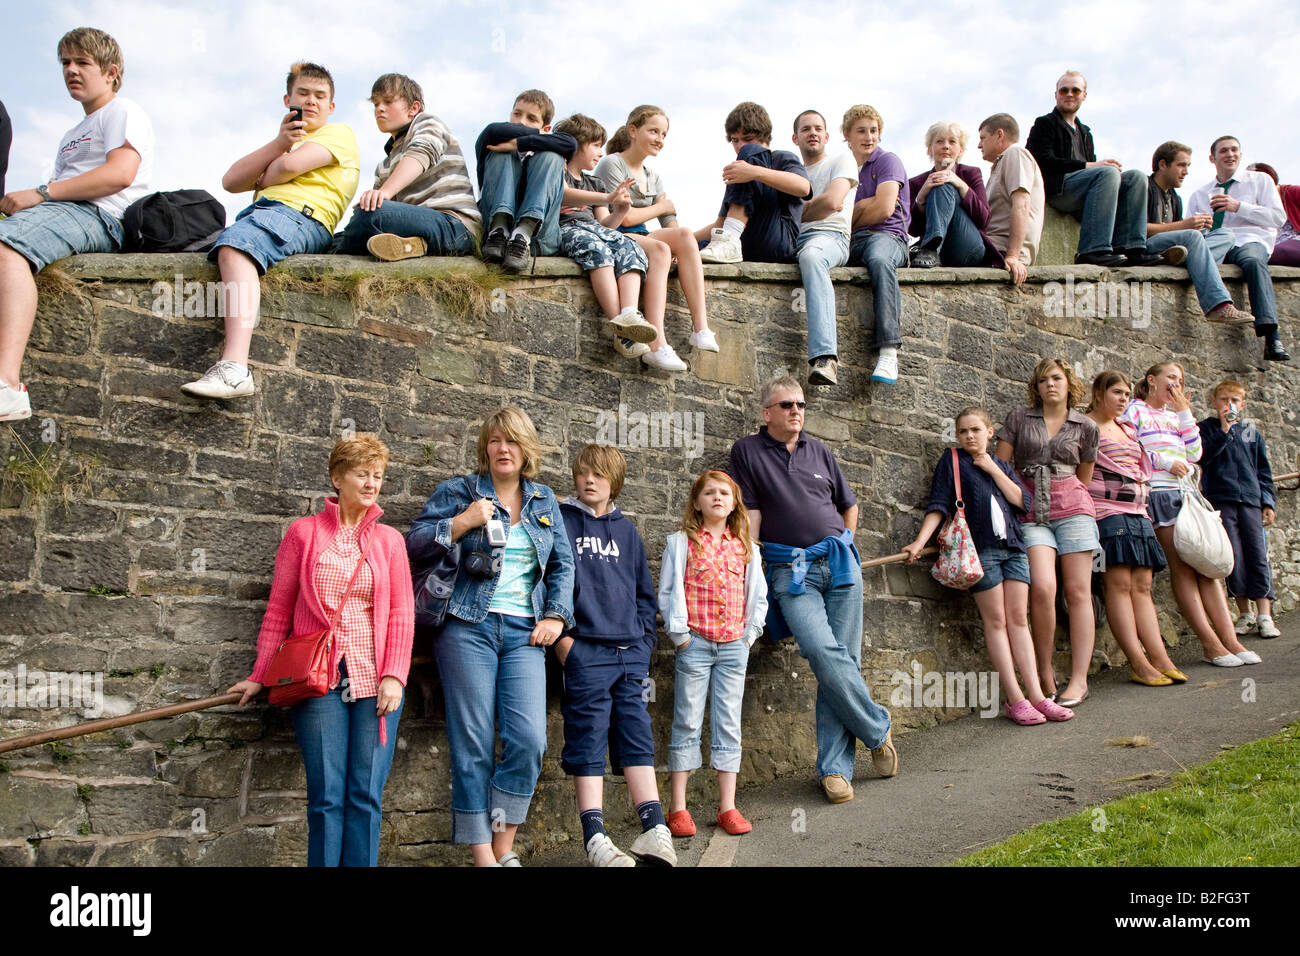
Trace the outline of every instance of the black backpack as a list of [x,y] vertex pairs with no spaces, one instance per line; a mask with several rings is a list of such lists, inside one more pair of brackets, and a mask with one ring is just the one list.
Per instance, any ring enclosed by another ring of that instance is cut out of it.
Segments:
[[167,192],[156,192],[143,197],[129,206],[123,214],[123,251],[152,253],[206,251],[226,226],[225,207],[204,189],[186,189]]

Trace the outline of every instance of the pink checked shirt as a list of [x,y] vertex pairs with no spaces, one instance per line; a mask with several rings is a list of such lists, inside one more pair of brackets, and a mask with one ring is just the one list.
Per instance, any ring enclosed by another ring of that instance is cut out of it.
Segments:
[[709,531],[700,529],[699,544],[689,541],[684,579],[688,628],[697,634],[715,642],[731,642],[744,636],[746,555],[741,542],[728,531],[724,531],[720,541],[716,541]]
[[[353,700],[377,696],[377,680],[374,650],[374,589],[373,574],[368,564],[362,566],[340,616],[335,635],[340,655],[345,659]],[[361,557],[361,550],[358,539],[359,524],[351,527],[340,526],[331,543],[321,554],[313,570],[313,582],[323,608],[330,617],[335,613]]]

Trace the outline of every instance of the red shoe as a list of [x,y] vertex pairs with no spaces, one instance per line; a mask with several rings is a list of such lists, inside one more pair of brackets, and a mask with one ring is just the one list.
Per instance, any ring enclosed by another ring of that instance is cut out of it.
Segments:
[[727,833],[731,835],[739,835],[750,832],[752,828],[752,824],[742,816],[738,810],[734,808],[718,815],[717,820],[718,825]]
[[688,837],[696,834],[696,826],[688,810],[670,812],[667,819],[667,823],[670,833],[675,837]]

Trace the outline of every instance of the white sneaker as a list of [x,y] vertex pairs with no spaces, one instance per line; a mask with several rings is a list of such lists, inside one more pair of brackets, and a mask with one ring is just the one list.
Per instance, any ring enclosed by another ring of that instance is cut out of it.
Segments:
[[677,865],[677,857],[672,842],[672,837],[666,825],[660,824],[641,834],[629,848],[632,854],[643,862],[672,867]]
[[721,228],[714,228],[711,232],[710,241],[700,252],[701,261],[705,263],[737,263],[743,261],[743,256],[740,241],[735,237]]
[[702,330],[692,333],[689,340],[692,347],[699,351],[720,352],[715,335],[712,330],[706,328]]
[[29,418],[31,414],[30,396],[21,382],[16,389],[0,381],[0,421],[17,421]]
[[1257,630],[1258,624],[1256,612],[1249,611],[1241,614],[1236,622],[1235,631],[1237,635],[1242,636],[1253,633]]
[[614,338],[614,348],[621,355],[627,358],[637,358],[649,352],[651,347],[648,344],[634,341],[634,340],[620,336],[616,334]]
[[517,854],[512,850],[503,855],[497,862],[497,865],[504,867],[522,867],[521,861]]
[[604,833],[597,833],[586,843],[586,851],[589,862],[595,867],[632,867],[636,865],[633,859],[615,846],[608,836]]
[[649,343],[659,336],[658,330],[646,320],[639,310],[632,308],[626,308],[615,317],[609,320],[617,335],[632,339],[638,342]]
[[226,400],[253,394],[255,387],[251,371],[245,370],[241,376],[239,364],[224,360],[216,363],[199,379],[181,386],[181,390],[186,394],[196,397]]
[[644,364],[667,371],[677,372],[686,371],[688,366],[677,354],[671,345],[666,344],[657,350],[647,352],[641,356],[641,360]]
[[881,355],[878,359],[870,380],[874,382],[886,384],[896,384],[899,370],[898,356],[887,356]]
[[1263,638],[1276,638],[1281,636],[1281,632],[1276,626],[1274,621],[1271,615],[1260,615],[1258,618],[1258,624],[1259,636]]
[[1256,652],[1248,650],[1244,650],[1236,653],[1237,658],[1244,664],[1257,664],[1262,663],[1262,658]]

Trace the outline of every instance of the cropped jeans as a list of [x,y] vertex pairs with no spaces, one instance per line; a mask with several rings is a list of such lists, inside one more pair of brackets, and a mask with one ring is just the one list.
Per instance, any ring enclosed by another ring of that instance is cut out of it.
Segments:
[[706,703],[710,705],[711,765],[717,772],[739,772],[741,757],[741,720],[745,678],[750,648],[744,638],[726,642],[713,641],[692,632],[689,643],[677,649],[674,694],[674,709],[668,769],[672,772],[689,771],[701,767],[702,726]]

